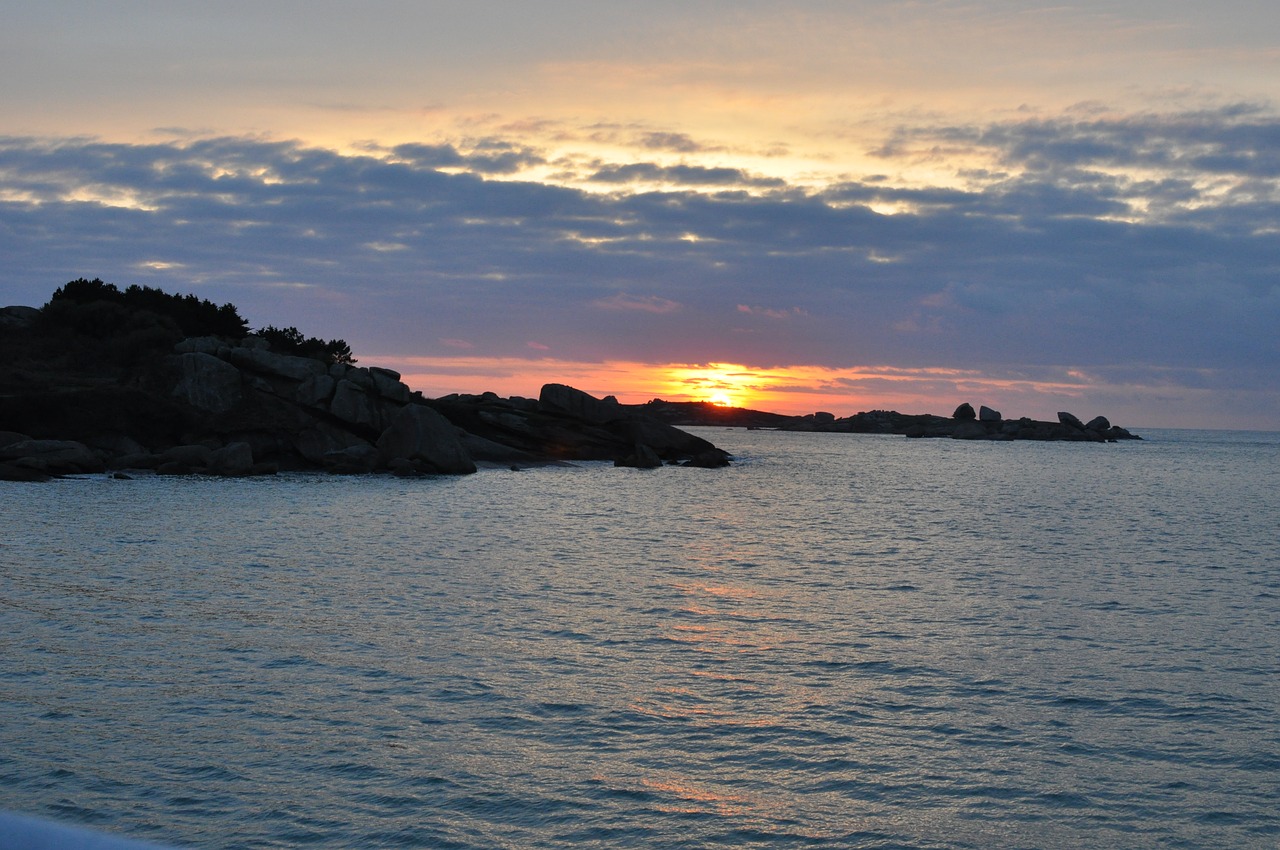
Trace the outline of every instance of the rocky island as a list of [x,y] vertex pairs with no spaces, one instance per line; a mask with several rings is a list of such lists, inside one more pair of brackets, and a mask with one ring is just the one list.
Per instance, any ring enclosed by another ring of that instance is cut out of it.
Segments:
[[792,431],[848,433],[896,434],[912,437],[945,437],[954,439],[1007,441],[1024,440],[1086,442],[1111,442],[1142,439],[1127,430],[1112,424],[1105,416],[1097,416],[1085,422],[1069,412],[1058,412],[1056,421],[1035,420],[1028,418],[1006,419],[997,411],[983,405],[976,412],[970,403],[960,404],[950,417],[931,414],[910,414],[881,410],[858,413],[842,419],[825,412],[796,416],[717,406],[704,402],[672,402],[657,399],[635,407],[649,416],[677,426],[711,425]]
[[649,468],[671,465],[718,467],[728,464],[730,456],[707,441],[629,407],[556,383],[543,387],[538,399],[501,398],[492,393],[428,399],[408,388],[393,370],[357,365],[344,341],[305,338],[295,329],[267,328],[252,334],[234,307],[135,286],[123,290],[99,280],[80,279],[58,289],[44,308],[5,307],[0,312],[0,480],[42,480],[62,475],[149,470],[162,474],[258,475],[284,470],[323,470],[337,473],[466,474],[483,464],[518,465],[577,460],[612,460],[616,465]]

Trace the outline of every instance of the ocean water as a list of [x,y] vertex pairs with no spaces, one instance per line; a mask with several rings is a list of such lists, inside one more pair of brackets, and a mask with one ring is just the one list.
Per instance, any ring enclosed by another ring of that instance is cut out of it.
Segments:
[[695,429],[739,457],[731,469],[626,470],[599,463],[418,480],[290,475],[252,480],[91,478],[40,485],[0,484],[0,808],[189,847],[615,848],[620,847],[1078,848],[1274,848],[1280,844],[1280,433],[1142,431],[1147,441],[1121,444],[1002,443]]

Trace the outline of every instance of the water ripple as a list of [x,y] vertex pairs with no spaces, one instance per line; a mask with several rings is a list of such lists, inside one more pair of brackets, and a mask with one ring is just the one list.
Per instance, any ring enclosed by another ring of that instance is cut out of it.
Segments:
[[1275,439],[1150,442],[1101,452],[1060,445],[988,446],[820,435],[725,432],[748,461],[714,474],[681,469],[631,476],[604,464],[420,481],[289,476],[241,481],[74,480],[5,501],[0,636],[0,782],[6,806],[147,838],[206,847],[760,847],[949,848],[1270,847],[1280,832],[1280,721],[1275,710],[1274,659],[1280,656],[1273,520],[1279,513]]

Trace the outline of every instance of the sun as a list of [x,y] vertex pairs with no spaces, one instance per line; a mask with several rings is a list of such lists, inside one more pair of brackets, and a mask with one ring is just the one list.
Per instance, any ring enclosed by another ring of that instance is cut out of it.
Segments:
[[665,375],[662,382],[672,398],[689,401],[695,401],[723,408],[752,408],[761,398],[760,388],[773,377],[762,373],[753,368],[740,365],[714,362],[702,364],[684,364],[661,367]]

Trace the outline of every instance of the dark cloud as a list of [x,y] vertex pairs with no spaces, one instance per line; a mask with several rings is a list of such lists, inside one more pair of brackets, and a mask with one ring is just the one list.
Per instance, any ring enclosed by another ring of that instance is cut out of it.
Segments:
[[[531,339],[568,359],[849,365],[870,363],[1036,375],[1083,369],[1107,386],[1128,382],[1169,398],[1205,398],[1191,376],[1232,389],[1231,402],[1265,412],[1279,428],[1280,192],[1268,145],[1280,123],[1249,112],[1230,126],[1194,117],[1010,125],[950,135],[999,149],[1006,165],[971,188],[896,188],[888,181],[853,182],[812,193],[734,170],[635,163],[598,170],[601,182],[658,181],[682,189],[604,195],[487,175],[539,161],[538,153],[492,141],[466,147],[410,145],[353,156],[284,142],[229,138],[151,145],[110,144],[86,139],[0,139],[0,278],[6,303],[42,304],[56,285],[83,274],[235,302],[254,325],[293,324],[312,334],[347,338],[357,352],[433,356],[465,351],[480,357],[529,357]],[[900,204],[903,214],[878,215],[877,204]]]
[[466,154],[451,145],[437,145],[405,144],[394,147],[391,152],[397,158],[421,168],[460,168],[480,174],[495,175],[510,175],[531,167],[545,164],[546,160],[541,153],[532,149],[513,145],[501,140],[486,139],[476,142]]
[[682,153],[692,153],[701,151],[707,148],[687,134],[675,132],[647,132],[639,135],[636,140],[641,147],[652,150],[667,150]]
[[651,163],[631,163],[622,165],[613,165],[600,168],[587,179],[591,182],[623,184],[641,182],[691,186],[738,186],[756,189],[780,189],[786,187],[786,182],[778,178],[770,178],[750,175],[740,169],[724,167],[711,167],[684,165],[662,166]]
[[1166,171],[1273,178],[1280,177],[1280,125],[1273,114],[1253,104],[1237,104],[1216,110],[1174,114],[1143,114],[1118,117],[1060,118],[1011,122],[989,126],[920,127],[900,130],[876,152],[889,159],[925,145],[965,146],[999,151],[1005,164],[1040,170],[1115,168],[1127,169],[1148,168]]

